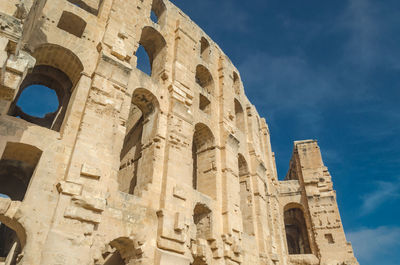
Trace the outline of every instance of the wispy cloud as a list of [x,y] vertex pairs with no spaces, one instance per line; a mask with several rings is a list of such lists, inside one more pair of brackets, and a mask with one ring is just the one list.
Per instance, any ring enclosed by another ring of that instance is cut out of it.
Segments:
[[[341,95],[335,88],[335,82],[330,75],[311,66],[305,57],[297,56],[275,56],[271,55],[266,52],[255,52],[250,54],[238,67],[240,71],[249,96],[256,105],[267,111],[269,121],[273,120],[275,115],[283,111],[292,111],[300,123],[313,131],[318,130],[322,120],[319,108],[321,102],[325,102]],[[302,112],[296,112],[299,108]]]
[[386,2],[366,0],[350,0],[347,9],[339,19],[337,25],[338,28],[349,32],[350,37],[346,47],[348,56],[343,58],[349,63],[358,66],[363,69],[369,69],[381,65],[398,68],[400,67],[398,60],[393,60],[400,54],[400,50],[395,40],[398,36],[393,36],[393,32],[396,31],[397,26],[400,21],[399,17],[400,11],[390,7],[394,5],[385,5]]
[[[400,245],[400,227],[389,227],[381,226],[383,227],[371,228],[360,228],[359,230],[348,232],[347,235],[348,240],[353,244],[354,252],[359,261],[363,265],[370,265],[383,264],[383,256],[385,261],[384,264],[387,265],[395,265],[396,256]],[[391,258],[393,258],[393,263],[388,263]]]
[[363,202],[361,208],[361,215],[366,215],[371,213],[384,203],[392,199],[396,198],[400,198],[400,177],[391,182],[387,181],[380,181],[376,182],[376,189],[371,192],[367,194],[363,195]]

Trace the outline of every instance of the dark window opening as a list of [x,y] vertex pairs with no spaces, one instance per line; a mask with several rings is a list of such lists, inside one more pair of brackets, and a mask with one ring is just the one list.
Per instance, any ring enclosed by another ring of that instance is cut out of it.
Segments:
[[112,240],[107,247],[105,252],[102,253],[102,260],[100,260],[95,264],[108,265],[120,265],[133,264],[137,264],[137,259],[142,259],[142,252],[137,251],[133,240],[129,238],[125,237],[122,237]]
[[15,231],[8,227],[4,224],[0,223],[0,264],[15,265],[17,264],[17,260],[18,256],[21,252],[21,245],[17,235]]
[[235,93],[238,95],[240,94],[240,82],[238,74],[235,72],[233,72],[233,85]]
[[77,37],[81,38],[85,30],[87,24],[83,19],[76,15],[70,12],[66,11],[64,11],[58,23],[57,27]]
[[124,265],[126,264],[122,258],[118,250],[114,252],[109,254],[105,259],[104,265]]
[[325,238],[329,244],[334,244],[335,242],[333,238],[333,235],[329,233],[330,234],[325,234],[325,236],[324,234]]
[[210,114],[211,109],[210,100],[206,97],[204,95],[200,94],[199,97],[199,106],[200,110],[201,110],[206,113],[209,114]]
[[[139,42],[140,45],[136,53],[138,60],[137,68],[147,74],[153,76],[160,76],[164,69],[165,51],[166,42],[162,36],[158,31],[151,27],[144,27],[142,31],[141,38]],[[149,66],[150,70],[148,70],[147,61],[146,61],[148,57]],[[144,49],[144,52],[139,49],[141,45]],[[144,55],[145,52],[147,56]]]
[[208,70],[207,68],[202,65],[198,65],[196,68],[196,74],[195,78],[196,82],[204,91],[204,93],[213,94],[214,90],[214,82],[211,74]]
[[166,8],[166,7],[162,0],[153,0],[151,12],[150,17],[151,19],[154,23],[163,24],[165,19],[164,19]]
[[300,208],[292,208],[284,211],[284,219],[286,235],[287,241],[288,253],[292,255],[293,254],[311,254],[311,250],[309,242],[309,238],[308,234],[307,227],[303,212]]
[[57,131],[59,131],[61,127],[71,95],[72,83],[68,76],[58,69],[51,67],[52,66],[38,65],[40,66],[35,66],[32,72],[28,74],[22,83],[20,90],[16,98],[10,107],[8,114],[38,125],[44,127]]
[[203,37],[202,37],[200,41],[200,55],[203,60],[208,61],[210,57],[210,45],[208,41]]
[[14,143],[8,142],[0,161],[0,193],[3,197],[7,196],[12,200],[22,201],[24,198],[31,180],[33,174],[42,153],[42,151],[35,147],[30,145],[18,143]]

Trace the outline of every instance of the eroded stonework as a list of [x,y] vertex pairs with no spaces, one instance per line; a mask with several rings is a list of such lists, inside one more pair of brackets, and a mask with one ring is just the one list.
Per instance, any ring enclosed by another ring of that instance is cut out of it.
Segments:
[[[200,265],[266,264],[271,265],[358,265],[344,233],[329,172],[323,163],[318,145],[312,140],[295,142],[289,171],[285,181],[278,181],[268,126],[245,95],[238,71],[216,44],[178,8],[166,0],[5,0],[0,3],[0,192],[10,198],[0,198],[0,264],[15,265],[121,265],[125,264]],[[24,90],[33,85],[43,85],[55,91],[59,102],[57,110],[42,117],[36,117],[24,112],[17,103]],[[136,68],[139,45],[143,47],[149,58],[152,74],[147,74]],[[149,18],[152,11],[157,19]]]

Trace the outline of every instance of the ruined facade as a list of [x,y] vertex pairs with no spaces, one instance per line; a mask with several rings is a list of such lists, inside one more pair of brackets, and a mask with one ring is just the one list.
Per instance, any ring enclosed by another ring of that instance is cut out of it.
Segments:
[[[0,197],[0,264],[15,265],[136,265],[218,265],[256,264],[285,265],[358,265],[344,233],[329,172],[323,163],[316,141],[296,141],[286,181],[278,181],[268,126],[245,95],[239,72],[216,44],[178,8],[166,0],[1,0],[0,7],[0,192],[9,198]],[[40,85],[56,91],[59,109],[40,118],[25,112],[17,103],[20,97],[31,85]],[[140,46],[147,54],[152,72],[147,74],[136,68]]]

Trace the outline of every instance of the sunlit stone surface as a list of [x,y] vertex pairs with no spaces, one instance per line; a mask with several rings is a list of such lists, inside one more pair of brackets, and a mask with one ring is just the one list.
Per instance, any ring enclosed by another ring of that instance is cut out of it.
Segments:
[[[330,174],[323,163],[317,142],[312,140],[295,142],[289,171],[285,181],[278,181],[268,126],[245,95],[239,72],[217,45],[181,11],[168,1],[156,0],[2,0],[0,6],[0,193],[8,196],[0,196],[0,264],[17,265],[152,265],[236,265],[240,264],[297,265],[358,265],[344,233]],[[42,85],[56,91],[58,110],[37,118],[24,112],[17,104],[23,90],[32,85]],[[136,52],[140,44],[147,53],[151,70],[147,74],[138,69]]]

